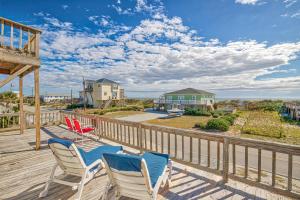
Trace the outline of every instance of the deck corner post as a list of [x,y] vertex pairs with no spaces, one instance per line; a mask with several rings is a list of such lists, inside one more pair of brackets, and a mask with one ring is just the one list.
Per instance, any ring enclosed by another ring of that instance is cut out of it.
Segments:
[[20,130],[20,134],[23,134],[24,133],[25,125],[24,115],[23,98],[23,76],[21,76],[23,75],[19,76],[19,118]]
[[224,138],[223,149],[223,169],[222,174],[223,172],[223,183],[227,183],[228,182],[229,166],[229,140],[228,138]]
[[36,150],[39,150],[40,148],[40,130],[41,126],[40,117],[40,101],[39,84],[39,66],[34,66],[34,80],[35,98],[35,119],[36,137]]

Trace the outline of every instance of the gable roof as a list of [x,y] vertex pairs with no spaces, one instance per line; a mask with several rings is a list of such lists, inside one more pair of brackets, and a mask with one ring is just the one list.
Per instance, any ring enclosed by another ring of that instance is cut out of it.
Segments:
[[167,93],[164,95],[174,95],[172,94],[176,95],[191,94],[206,95],[214,95],[216,94],[212,93],[202,90],[200,90],[192,88],[185,88],[187,89],[183,89],[172,92]]
[[104,78],[100,78],[102,79],[99,79],[95,82],[99,83],[103,83],[106,84],[104,83],[111,84],[119,84],[117,82]]

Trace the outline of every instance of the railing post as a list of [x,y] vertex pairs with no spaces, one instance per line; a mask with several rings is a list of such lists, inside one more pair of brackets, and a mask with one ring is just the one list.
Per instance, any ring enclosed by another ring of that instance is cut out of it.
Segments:
[[226,183],[228,182],[229,164],[229,140],[228,138],[224,138],[223,149],[223,182]]
[[142,150],[143,145],[142,147],[142,127],[140,123],[137,130],[138,135],[137,133],[137,138],[138,146],[140,149],[140,153],[144,152]]

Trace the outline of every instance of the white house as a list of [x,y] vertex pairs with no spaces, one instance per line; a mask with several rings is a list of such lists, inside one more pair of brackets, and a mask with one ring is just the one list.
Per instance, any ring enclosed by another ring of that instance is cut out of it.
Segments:
[[47,102],[45,103],[60,101],[70,100],[71,99],[70,95],[60,94],[45,94],[47,95],[42,95],[41,97],[42,101]]
[[105,105],[103,104],[110,104],[108,103],[114,101],[122,100],[125,98],[124,93],[124,91],[117,82],[104,78],[95,81],[93,80],[85,80],[84,85],[85,85],[85,89],[84,91],[80,91],[79,94],[81,102],[85,102],[83,101],[85,100],[87,104],[92,105],[95,107],[100,107]]

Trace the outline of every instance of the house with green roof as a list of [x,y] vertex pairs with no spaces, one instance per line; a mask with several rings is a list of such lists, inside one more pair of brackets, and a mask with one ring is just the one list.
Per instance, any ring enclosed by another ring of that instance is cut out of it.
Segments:
[[215,94],[210,92],[205,91],[192,88],[185,88],[187,89],[183,89],[167,93],[161,96],[158,100],[154,101],[156,108],[166,110],[175,109],[175,108],[179,109],[192,108],[209,109],[213,109],[213,105],[215,102]]

